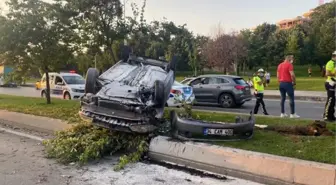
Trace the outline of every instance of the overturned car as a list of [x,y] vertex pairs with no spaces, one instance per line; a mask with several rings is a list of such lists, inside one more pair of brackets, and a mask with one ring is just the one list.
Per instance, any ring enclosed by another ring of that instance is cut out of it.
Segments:
[[163,121],[165,105],[169,97],[171,89],[175,79],[176,58],[169,62],[141,57],[131,56],[122,60],[100,75],[97,69],[91,68],[87,71],[85,89],[85,94],[81,99],[81,108],[79,113],[82,118],[88,120],[97,126],[106,128],[110,130],[142,134],[157,133],[170,136],[182,140],[205,141],[250,139],[253,135],[255,120],[253,114],[246,118],[237,117],[235,123],[205,122],[205,121],[179,116],[175,111],[171,111],[169,121]]
[[95,125],[117,131],[141,133],[149,133],[157,129],[159,123],[158,119],[162,118],[164,114],[164,108],[169,96],[171,88],[175,79],[176,58],[169,62],[134,56],[131,56],[126,59],[122,60],[100,75],[97,69],[91,67],[87,72],[85,90],[85,94],[81,99],[81,109],[79,113],[84,119],[89,119]]

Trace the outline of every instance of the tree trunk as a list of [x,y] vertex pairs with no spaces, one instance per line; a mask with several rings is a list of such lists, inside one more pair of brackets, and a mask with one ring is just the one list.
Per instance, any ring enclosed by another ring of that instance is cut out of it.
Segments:
[[46,79],[46,94],[47,104],[51,104],[50,89],[49,76],[48,69],[45,69]]

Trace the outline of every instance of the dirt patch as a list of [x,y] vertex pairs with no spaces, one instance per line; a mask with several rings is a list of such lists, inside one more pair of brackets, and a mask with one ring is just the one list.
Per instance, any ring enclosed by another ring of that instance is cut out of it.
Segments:
[[305,126],[269,126],[263,129],[264,130],[274,131],[280,133],[293,135],[310,136],[333,136],[336,134],[326,128],[327,123],[323,121],[315,120],[312,124]]

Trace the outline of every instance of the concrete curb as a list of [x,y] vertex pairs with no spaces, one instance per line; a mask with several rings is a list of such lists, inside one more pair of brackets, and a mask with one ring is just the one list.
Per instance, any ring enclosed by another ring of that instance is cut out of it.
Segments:
[[159,161],[173,162],[178,164],[211,172],[245,179],[261,183],[268,184],[282,185],[287,184],[316,185],[336,185],[335,179],[336,177],[336,166],[325,164],[295,159],[248,151],[217,146],[203,143],[185,142],[185,143],[173,141],[166,137],[159,136],[153,139],[150,144],[149,156],[153,159]]
[[[295,96],[295,100],[310,101],[325,102],[327,101],[327,97],[311,96]],[[280,98],[280,95],[269,95],[265,94],[264,97],[266,99],[276,99],[280,100],[281,96]]]

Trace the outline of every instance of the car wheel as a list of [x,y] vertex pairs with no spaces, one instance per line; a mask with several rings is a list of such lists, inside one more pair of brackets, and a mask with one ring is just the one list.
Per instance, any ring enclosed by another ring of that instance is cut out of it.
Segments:
[[69,93],[67,92],[65,93],[63,98],[67,100],[71,100],[71,97]]
[[99,73],[97,69],[95,68],[89,68],[86,75],[85,92],[85,93],[89,93],[96,94],[97,86],[97,78],[99,77]]
[[46,98],[46,92],[44,91],[41,92],[41,97],[44,98]]
[[164,102],[165,98],[164,97],[164,86],[163,82],[162,82],[158,80],[156,82],[155,80],[154,89],[155,87],[154,96],[154,101],[157,103],[159,107],[162,107],[167,102]]
[[128,46],[123,46],[122,49],[122,57],[121,57],[123,62],[127,62],[128,58],[129,59],[131,52],[132,54],[132,49]]
[[219,99],[219,104],[224,108],[231,108],[235,106],[235,102],[233,96],[227,93],[225,93],[221,95]]
[[169,70],[176,71],[177,58],[178,60],[177,56],[173,56],[173,57],[168,66],[169,66],[168,69]]

